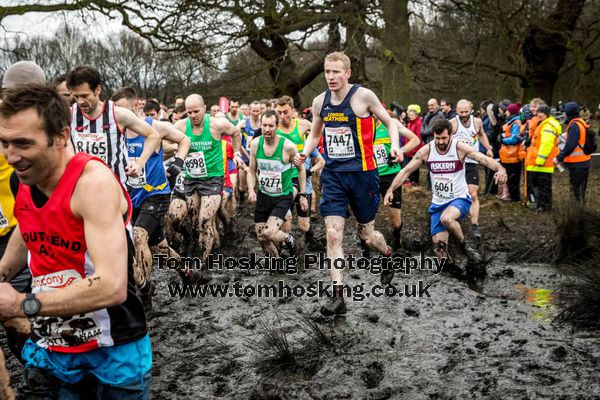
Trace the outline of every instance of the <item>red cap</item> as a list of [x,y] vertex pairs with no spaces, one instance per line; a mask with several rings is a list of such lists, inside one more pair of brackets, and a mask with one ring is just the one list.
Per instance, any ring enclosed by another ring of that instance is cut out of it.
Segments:
[[512,103],[509,106],[508,104],[507,111],[512,115],[518,115],[520,110],[520,106],[518,104]]

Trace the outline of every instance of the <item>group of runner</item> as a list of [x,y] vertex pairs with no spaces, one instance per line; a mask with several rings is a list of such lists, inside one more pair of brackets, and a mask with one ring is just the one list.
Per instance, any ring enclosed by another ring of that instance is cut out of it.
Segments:
[[[477,263],[481,257],[461,232],[459,221],[470,212],[473,224],[477,223],[478,206],[471,167],[478,162],[493,170],[499,183],[506,182],[506,172],[498,162],[474,149],[478,138],[485,146],[480,120],[471,116],[470,103],[465,100],[458,103],[459,119],[433,123],[434,140],[422,147],[402,170],[403,154],[419,147],[420,139],[390,114],[371,90],[348,82],[351,74],[349,57],[337,51],[325,57],[324,68],[327,90],[315,98],[311,106],[312,122],[297,116],[292,98],[284,96],[271,105],[252,101],[245,118],[234,100],[226,113],[214,106],[208,111],[201,95],[191,94],[179,102],[174,123],[160,121],[160,105],[149,100],[141,107],[134,89],[126,87],[116,90],[110,99],[101,101],[102,89],[99,71],[89,66],[77,67],[52,89],[35,82],[6,88],[0,108],[1,160],[15,169],[11,179],[12,203],[2,203],[0,221],[13,222],[0,267],[0,316],[4,321],[31,319],[31,336],[20,353],[26,368],[26,387],[33,393],[76,391],[85,371],[92,370],[97,379],[97,392],[125,398],[133,392],[148,396],[151,355],[146,323],[154,288],[152,281],[152,254],[164,254],[177,259],[177,249],[195,253],[197,247],[186,245],[190,225],[197,239],[200,257],[204,262],[223,240],[232,240],[237,198],[242,202],[255,203],[254,218],[257,239],[266,254],[298,256],[299,241],[292,233],[292,215],[297,213],[297,223],[307,249],[324,250],[329,259],[344,258],[343,239],[345,220],[352,214],[356,219],[362,247],[389,258],[400,247],[402,184],[412,172],[427,163],[432,182],[431,231],[436,256],[448,257],[449,232],[454,235],[471,261]],[[343,270],[330,269],[334,295],[320,308],[323,315],[345,314]],[[320,175],[319,213],[325,224],[325,243],[315,236],[311,227],[312,176]],[[375,219],[382,197],[388,209],[392,238],[391,247],[375,226]],[[207,271],[181,270],[184,282],[207,282]],[[31,290],[17,285],[18,277],[32,274]],[[393,279],[392,269],[381,272],[381,283],[390,284]]]

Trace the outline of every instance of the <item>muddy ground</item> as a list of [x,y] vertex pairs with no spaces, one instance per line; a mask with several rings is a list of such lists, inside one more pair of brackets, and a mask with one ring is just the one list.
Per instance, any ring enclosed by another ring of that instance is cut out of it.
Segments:
[[[572,278],[567,268],[536,262],[525,256],[528,262],[508,262],[507,257],[517,249],[539,249],[539,238],[551,242],[557,235],[553,214],[538,214],[519,205],[502,203],[491,197],[482,199],[480,226],[484,236],[482,247],[490,260],[487,279],[476,284],[468,284],[444,274],[435,275],[429,272],[395,275],[395,285],[412,284],[420,280],[430,287],[431,298],[368,298],[361,302],[349,301],[347,317],[332,320],[320,317],[318,310],[324,300],[304,298],[260,299],[255,297],[231,298],[171,298],[167,284],[178,279],[171,271],[155,271],[158,288],[154,303],[154,318],[149,322],[154,358],[152,394],[155,399],[394,399],[498,398],[532,399],[539,398],[600,398],[600,333],[575,331],[569,325],[560,326],[551,322],[560,310],[554,303],[553,291]],[[404,188],[404,245],[413,256],[422,250],[430,254],[427,209],[430,194],[417,189]],[[306,284],[328,278],[323,270],[301,270],[296,274],[275,274],[239,271],[212,273],[214,283],[268,284],[283,279],[288,285]],[[240,239],[221,248],[223,255],[240,257],[254,251],[262,255],[252,234],[251,207],[241,208],[247,214],[235,223]],[[600,158],[596,156],[588,190],[590,209],[600,213]],[[554,174],[555,209],[568,197],[568,174]],[[379,283],[379,276],[366,271],[355,271],[347,274],[347,283],[371,286]],[[344,252],[359,255],[355,222],[348,222],[344,236]],[[0,341],[7,354],[13,384],[21,379],[21,368],[8,353],[2,332]],[[385,214],[381,212],[376,223],[380,227],[385,227]],[[316,221],[316,230],[322,233],[322,221]]]

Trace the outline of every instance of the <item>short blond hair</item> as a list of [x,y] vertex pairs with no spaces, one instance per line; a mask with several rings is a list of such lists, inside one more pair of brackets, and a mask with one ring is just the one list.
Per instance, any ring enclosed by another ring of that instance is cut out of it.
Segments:
[[345,70],[349,70],[351,67],[351,63],[350,59],[344,52],[340,52],[336,51],[329,54],[325,57],[325,62],[330,62],[341,61],[343,64]]
[[545,102],[540,98],[533,98],[530,102],[530,104],[538,105],[539,106],[545,104]]

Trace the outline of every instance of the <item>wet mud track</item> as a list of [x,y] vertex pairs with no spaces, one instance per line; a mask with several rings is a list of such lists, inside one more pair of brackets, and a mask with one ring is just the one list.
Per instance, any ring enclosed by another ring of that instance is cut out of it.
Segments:
[[[555,233],[550,216],[536,214],[517,205],[501,204],[493,199],[483,199],[481,214],[484,253],[491,257],[486,280],[470,285],[444,274],[435,275],[430,272],[396,273],[394,285],[412,284],[420,280],[430,287],[431,298],[365,298],[363,302],[349,300],[346,318],[328,319],[320,317],[318,310],[324,300],[313,298],[181,298],[169,296],[168,283],[179,281],[176,272],[155,270],[157,293],[154,299],[154,317],[149,323],[153,349],[153,375],[152,394],[155,399],[417,399],[484,398],[501,399],[600,398],[600,334],[596,332],[578,332],[551,322],[559,310],[554,303],[553,291],[572,278],[564,270],[545,263],[505,261],[516,244],[536,247],[540,238],[551,238]],[[403,210],[404,224],[403,240],[410,254],[417,255],[422,248],[429,253],[427,213],[428,193],[405,189]],[[213,283],[270,284],[283,279],[288,285],[305,284],[328,279],[327,271],[301,269],[295,274],[277,274],[253,271],[212,272]],[[220,251],[225,255],[238,257],[253,252],[262,254],[252,233],[251,207],[244,206],[245,216],[236,221],[237,242],[223,245]],[[379,276],[366,271],[346,272],[346,283],[372,286],[379,283]],[[354,221],[345,228],[345,253],[360,254]],[[596,168],[588,192],[594,210],[600,210],[600,169]],[[563,174],[554,181],[556,197],[566,198],[567,176]],[[8,356],[13,382],[20,380],[20,369],[12,356]],[[385,226],[385,213],[381,210],[377,222],[378,227]]]

